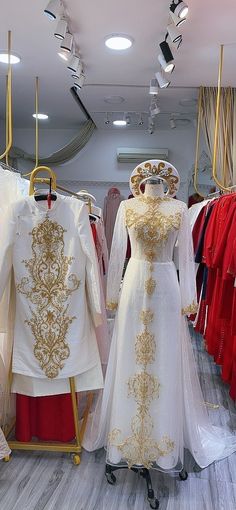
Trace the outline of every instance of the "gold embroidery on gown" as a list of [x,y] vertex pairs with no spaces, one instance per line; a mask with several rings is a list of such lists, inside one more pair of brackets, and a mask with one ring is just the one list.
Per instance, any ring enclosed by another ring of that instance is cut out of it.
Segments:
[[[110,444],[116,446],[129,466],[140,465],[149,468],[162,456],[170,454],[174,448],[174,442],[166,435],[156,442],[152,436],[153,422],[149,411],[152,401],[158,398],[161,390],[161,385],[157,378],[149,371],[148,366],[153,364],[157,351],[155,336],[149,329],[154,318],[154,311],[150,308],[140,311],[139,319],[143,325],[143,330],[137,335],[134,347],[136,364],[140,366],[139,370],[127,380],[128,397],[135,399],[137,407],[136,414],[131,421],[131,429],[132,435],[122,441],[122,431],[116,428],[111,431],[108,439]],[[145,293],[149,300],[156,289],[156,282],[152,275],[154,271],[154,262],[158,254],[158,248],[164,245],[172,229],[179,229],[181,220],[181,213],[165,215],[158,210],[161,202],[170,199],[164,198],[141,197],[146,206],[143,213],[137,212],[133,209],[126,209],[126,226],[135,230],[136,237],[142,244],[145,257],[148,263],[149,276],[145,283]]]
[[49,378],[54,378],[58,376],[59,372],[64,366],[64,361],[70,356],[70,350],[66,341],[66,337],[69,326],[76,317],[70,317],[68,314],[68,297],[79,288],[80,282],[76,274],[68,274],[69,267],[72,263],[73,257],[64,256],[64,235],[65,231],[62,226],[46,217],[44,221],[35,227],[30,234],[32,237],[32,258],[23,262],[28,271],[29,276],[23,277],[17,287],[18,292],[24,294],[32,304],[37,306],[35,310],[31,309],[31,318],[25,322],[30,326],[33,335],[35,339],[34,350],[34,354],[46,376]]

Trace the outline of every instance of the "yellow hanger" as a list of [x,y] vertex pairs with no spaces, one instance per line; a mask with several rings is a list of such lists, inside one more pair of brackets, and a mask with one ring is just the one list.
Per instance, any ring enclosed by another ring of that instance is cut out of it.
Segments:
[[[56,175],[55,173],[50,167],[46,166],[38,166],[31,172],[30,176],[30,180],[29,195],[33,195],[35,190],[34,187],[35,183],[45,183],[49,184],[50,182],[50,177],[51,179],[51,186],[52,190],[56,191],[57,186],[56,179]],[[42,177],[40,178],[36,177],[40,171],[45,171],[49,173],[49,178]]]

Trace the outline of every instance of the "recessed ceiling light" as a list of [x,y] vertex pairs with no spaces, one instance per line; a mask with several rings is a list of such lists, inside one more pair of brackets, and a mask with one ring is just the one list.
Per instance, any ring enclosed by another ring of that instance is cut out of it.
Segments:
[[[0,62],[6,64],[8,64],[8,53],[5,51],[0,51]],[[15,54],[11,54],[10,57],[10,64],[16,64],[20,62],[20,57]]]
[[48,119],[48,115],[47,114],[39,113],[37,114],[35,113],[32,115],[35,119],[38,118],[38,120],[44,120]]
[[60,57],[61,58],[66,61],[68,61],[68,57],[67,54],[66,54],[63,52],[58,52],[58,54]]
[[106,37],[105,41],[105,45],[109,48],[113,50],[125,50],[131,47],[133,43],[133,40],[128,36],[123,35],[119,34],[114,34]]
[[125,120],[114,120],[113,123],[113,125],[118,126],[125,126],[127,125],[127,121]]
[[126,100],[121,96],[117,96],[113,95],[115,96],[109,96],[104,98],[104,100],[106,103],[113,104],[120,104],[124,102]]

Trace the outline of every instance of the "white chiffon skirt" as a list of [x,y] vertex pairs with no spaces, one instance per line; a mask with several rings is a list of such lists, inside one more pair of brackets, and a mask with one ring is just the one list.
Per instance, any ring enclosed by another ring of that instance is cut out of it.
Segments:
[[[84,448],[91,451],[105,446],[107,453],[107,463],[134,466],[150,467],[164,471],[179,471],[183,468],[184,448],[188,449],[199,466],[203,468],[215,461],[225,458],[236,451],[236,436],[223,429],[211,425],[199,381],[187,321],[181,314],[180,292],[174,263],[154,263],[153,276],[157,283],[155,292],[150,299],[143,291],[149,272],[148,263],[131,258],[126,271],[115,321],[111,347],[103,395],[90,419],[83,441]],[[137,362],[137,347],[141,359],[145,352],[145,340],[141,351],[137,339],[145,330],[148,335],[142,339],[155,342],[155,348],[149,364],[141,366]],[[140,322],[140,313],[152,311],[152,321]]]

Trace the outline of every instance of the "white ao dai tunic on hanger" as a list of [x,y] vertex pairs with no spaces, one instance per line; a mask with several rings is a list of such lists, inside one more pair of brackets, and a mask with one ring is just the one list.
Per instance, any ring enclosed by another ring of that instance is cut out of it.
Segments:
[[[186,320],[183,315],[195,311],[195,276],[191,233],[189,228],[187,207],[184,203],[173,199],[147,197],[143,196],[121,203],[116,222],[112,247],[108,277],[107,299],[109,309],[114,309],[118,306],[105,384],[99,430],[92,448],[96,448],[107,445],[107,463],[152,467],[164,470],[182,469],[184,447],[188,448],[200,466],[204,467],[215,460],[225,457],[236,450],[236,437],[225,437],[224,431],[213,428],[209,421],[197,375]],[[127,245],[127,230],[131,241],[132,255],[126,270],[120,296],[119,291]],[[179,253],[179,283],[175,266],[172,260],[174,247],[177,240]]]

